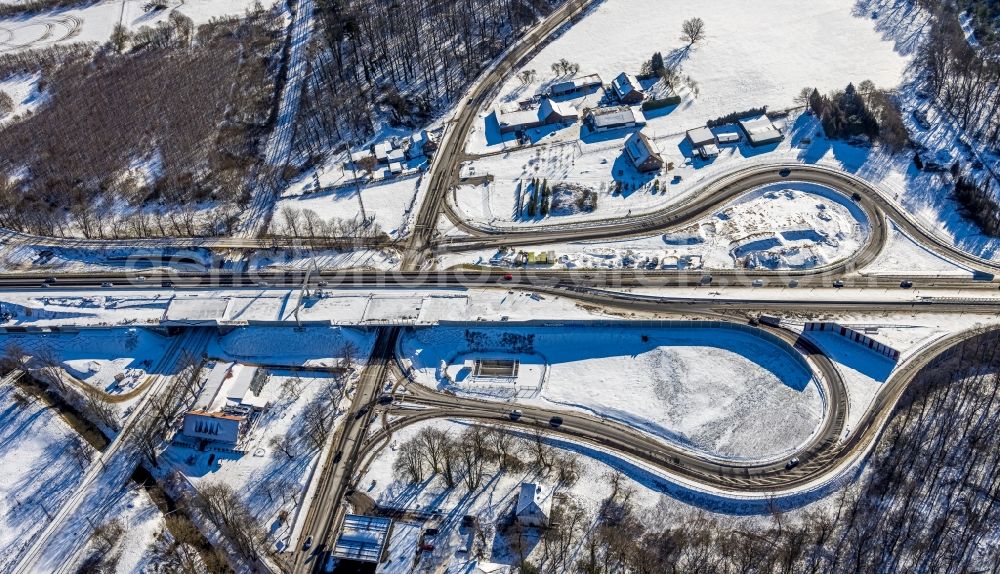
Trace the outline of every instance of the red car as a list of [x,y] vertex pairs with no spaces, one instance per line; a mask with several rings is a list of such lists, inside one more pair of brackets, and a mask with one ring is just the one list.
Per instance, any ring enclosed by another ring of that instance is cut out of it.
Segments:
[[509,281],[513,279],[513,275],[509,273],[505,273],[502,280]]

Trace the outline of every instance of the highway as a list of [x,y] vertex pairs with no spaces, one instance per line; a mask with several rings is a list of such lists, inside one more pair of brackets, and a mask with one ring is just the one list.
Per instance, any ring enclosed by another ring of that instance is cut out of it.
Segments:
[[[339,527],[345,513],[344,497],[349,489],[364,439],[374,413],[374,405],[393,362],[394,352],[400,329],[396,327],[379,328],[370,358],[358,381],[350,410],[333,439],[334,443],[327,459],[323,461],[318,478],[318,489],[305,517],[303,529],[296,546],[292,548],[294,559],[292,572],[322,572],[337,538]],[[313,543],[308,551],[301,548],[307,539]]]
[[[246,250],[316,246],[346,248],[402,249],[401,271],[321,269],[308,277],[306,272],[244,272],[213,269],[197,272],[151,270],[72,273],[33,272],[7,273],[0,277],[0,291],[98,290],[109,284],[141,291],[243,288],[294,289],[307,281],[326,290],[343,289],[474,287],[528,290],[563,297],[598,308],[731,319],[752,312],[909,311],[999,313],[1000,301],[992,275],[1000,272],[1000,264],[968,254],[927,228],[864,179],[828,167],[795,163],[764,163],[735,169],[700,185],[686,200],[651,213],[584,224],[538,224],[522,228],[490,229],[463,222],[448,203],[448,194],[457,182],[459,165],[468,158],[464,144],[482,109],[509,74],[555,32],[594,2],[569,0],[519,40],[472,85],[466,99],[458,104],[428,174],[428,192],[417,212],[414,228],[405,244],[371,238],[258,238],[261,227],[274,203],[269,189],[257,190],[241,237],[90,240],[41,237],[7,231],[4,244],[94,249],[108,248]],[[371,356],[356,385],[350,410],[336,432],[315,476],[316,493],[302,519],[301,536],[292,542],[289,559],[293,572],[321,572],[327,562],[346,508],[344,501],[361,461],[394,431],[417,422],[439,418],[465,418],[518,429],[544,428],[555,434],[617,452],[655,467],[668,480],[730,495],[764,497],[811,488],[831,481],[873,447],[904,390],[918,373],[948,348],[980,332],[968,331],[937,341],[898,367],[854,429],[845,429],[849,406],[846,385],[836,366],[812,342],[786,330],[764,327],[801,352],[811,366],[823,397],[823,420],[814,435],[796,454],[772,460],[735,462],[695,452],[645,434],[626,425],[584,413],[517,405],[523,416],[511,421],[511,404],[468,399],[440,393],[411,381],[402,399],[384,408],[397,419],[368,437],[378,398],[389,375],[406,378],[395,358],[400,327],[379,327]],[[428,269],[428,261],[437,254],[574,241],[627,238],[671,231],[712,215],[728,203],[761,186],[785,180],[825,185],[856,204],[865,216],[870,230],[859,250],[840,262],[814,269],[784,270],[493,269],[489,268]],[[906,277],[927,298],[828,297],[807,291],[813,287],[831,288],[834,282],[872,290],[899,290],[901,277],[859,275],[888,245],[890,222],[931,252],[970,269],[970,276],[912,274]],[[104,475],[95,462],[80,488],[27,552],[17,571],[25,573],[42,565],[46,547]],[[269,142],[268,155],[279,166],[290,144],[289,119],[301,92],[293,80],[282,95],[280,127]],[[161,376],[100,460],[137,455],[122,447],[143,406],[167,378]],[[704,297],[678,297],[628,292],[629,287],[704,287]],[[309,35],[312,1],[302,1],[288,32],[295,38]],[[722,287],[760,288],[761,297],[722,299],[711,292]],[[469,236],[438,237],[436,224],[443,213]],[[173,346],[162,361],[166,369],[178,351]],[[956,290],[975,294],[960,300],[951,296]],[[301,67],[301,54],[292,53],[293,69]],[[556,414],[564,420],[557,428],[548,423]],[[800,459],[795,468],[785,468],[788,458]],[[781,287],[781,298],[763,295]],[[199,335],[191,344],[204,345]]]

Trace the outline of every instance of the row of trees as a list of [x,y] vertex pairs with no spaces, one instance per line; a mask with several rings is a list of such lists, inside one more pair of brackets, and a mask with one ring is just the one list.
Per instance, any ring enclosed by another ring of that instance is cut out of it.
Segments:
[[502,428],[470,425],[457,435],[435,427],[424,427],[412,438],[399,444],[394,469],[396,476],[411,483],[418,483],[431,476],[440,476],[448,488],[456,488],[461,482],[471,492],[482,486],[483,475],[492,468],[498,471],[522,472],[527,462],[544,472],[553,471],[561,484],[573,484],[579,475],[579,461],[575,456],[559,453],[547,443],[545,434],[537,429],[527,438],[516,435]]
[[376,221],[369,219],[364,219],[360,215],[352,219],[345,219],[334,217],[325,219],[313,210],[298,208],[286,205],[282,207],[271,221],[265,235],[273,237],[284,237],[303,238],[315,241],[320,241],[324,238],[336,237],[340,238],[347,237],[361,239],[387,239],[388,237]]

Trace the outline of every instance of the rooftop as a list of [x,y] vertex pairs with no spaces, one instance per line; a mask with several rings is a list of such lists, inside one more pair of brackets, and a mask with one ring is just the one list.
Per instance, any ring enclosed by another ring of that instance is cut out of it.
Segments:
[[388,518],[348,514],[344,519],[340,534],[331,553],[332,556],[343,559],[377,563],[380,559],[387,540],[392,521]]
[[640,110],[626,106],[619,106],[621,107],[603,108],[596,109],[591,112],[591,120],[595,128],[624,125],[632,123],[637,124],[645,124],[645,118]]

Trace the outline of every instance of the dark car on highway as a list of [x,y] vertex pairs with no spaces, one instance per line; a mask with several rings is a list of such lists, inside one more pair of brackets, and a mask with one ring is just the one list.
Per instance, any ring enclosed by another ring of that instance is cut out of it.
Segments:
[[562,425],[563,421],[562,417],[557,416],[553,416],[550,420],[549,422],[550,426],[554,427],[558,427]]

